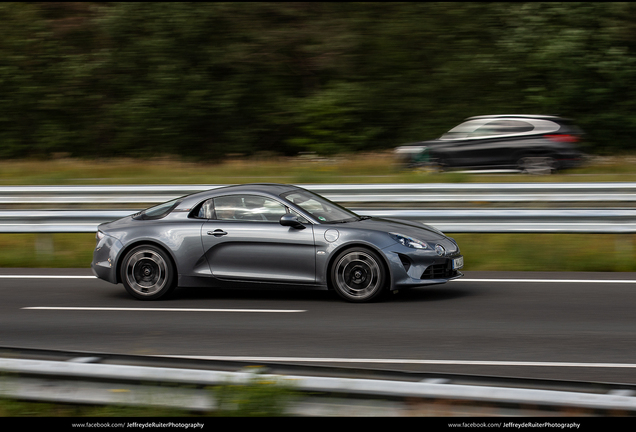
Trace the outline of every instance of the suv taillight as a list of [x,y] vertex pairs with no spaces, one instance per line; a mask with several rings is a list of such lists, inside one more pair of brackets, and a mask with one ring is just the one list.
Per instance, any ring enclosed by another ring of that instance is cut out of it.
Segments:
[[551,134],[549,135],[544,135],[544,137],[552,141],[559,142],[565,142],[574,143],[579,141],[579,137],[575,135],[565,134]]

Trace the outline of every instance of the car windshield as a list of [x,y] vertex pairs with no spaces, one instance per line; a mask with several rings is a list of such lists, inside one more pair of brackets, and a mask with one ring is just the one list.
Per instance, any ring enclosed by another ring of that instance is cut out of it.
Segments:
[[166,215],[175,207],[177,203],[181,201],[181,197],[173,200],[151,207],[141,212],[141,215],[145,218],[149,219],[150,218],[154,219],[156,218],[160,218]]
[[468,137],[478,129],[488,122],[488,120],[478,119],[480,120],[473,120],[467,121],[453,128],[444,134],[439,138],[445,140],[448,139],[459,139]]
[[358,215],[314,193],[304,190],[295,190],[281,195],[281,197],[303,209],[306,212],[322,223],[341,223],[359,220],[361,219]]

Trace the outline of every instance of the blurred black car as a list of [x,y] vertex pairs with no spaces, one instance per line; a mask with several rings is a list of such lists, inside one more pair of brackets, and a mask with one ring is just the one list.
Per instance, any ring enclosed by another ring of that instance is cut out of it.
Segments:
[[433,167],[441,170],[451,168],[493,169],[513,169],[529,173],[551,173],[557,170],[580,166],[586,157],[577,147],[584,133],[571,120],[555,116],[541,115],[489,115],[469,117],[462,123],[435,140],[407,144],[396,148],[395,153],[401,166],[408,168],[419,167]]

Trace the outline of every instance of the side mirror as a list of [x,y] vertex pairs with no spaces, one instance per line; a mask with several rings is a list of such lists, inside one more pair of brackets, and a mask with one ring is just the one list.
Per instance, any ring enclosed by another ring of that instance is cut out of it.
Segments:
[[287,226],[298,229],[304,229],[305,227],[299,220],[297,216],[288,213],[288,214],[283,215],[280,219],[280,224],[283,226]]

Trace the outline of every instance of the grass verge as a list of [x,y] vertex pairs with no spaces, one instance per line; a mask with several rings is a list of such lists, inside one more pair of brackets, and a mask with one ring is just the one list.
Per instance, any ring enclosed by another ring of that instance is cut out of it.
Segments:
[[424,170],[400,170],[396,168],[392,151],[366,154],[342,155],[330,158],[257,156],[248,158],[230,159],[218,163],[186,161],[174,158],[157,158],[145,160],[123,159],[84,160],[63,158],[48,160],[20,160],[0,161],[0,185],[83,185],[106,184],[228,184],[258,182],[273,182],[299,184],[316,183],[424,183],[443,182],[450,183],[473,182],[577,182],[600,181],[636,181],[635,156],[596,157],[587,166],[552,175],[490,174],[469,174],[458,172],[435,173]]
[[7,398],[0,398],[0,417],[185,417],[183,416],[191,417],[193,413],[177,409],[146,407],[134,407],[111,405],[105,406],[68,404],[64,403],[26,401]]

